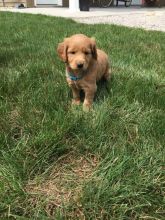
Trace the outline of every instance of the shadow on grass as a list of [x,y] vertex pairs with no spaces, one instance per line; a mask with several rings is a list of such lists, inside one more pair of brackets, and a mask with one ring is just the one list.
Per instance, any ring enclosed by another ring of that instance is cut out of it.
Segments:
[[8,52],[6,50],[3,54],[3,52],[0,53],[0,66],[3,67],[7,66],[13,59],[14,61],[14,53],[10,52],[12,51]]

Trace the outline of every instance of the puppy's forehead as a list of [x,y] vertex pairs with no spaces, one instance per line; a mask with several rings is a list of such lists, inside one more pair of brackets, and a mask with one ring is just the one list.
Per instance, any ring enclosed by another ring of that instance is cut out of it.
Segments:
[[74,35],[68,39],[69,43],[69,47],[76,47],[78,48],[87,47],[89,48],[91,44],[91,39],[87,37],[84,35]]

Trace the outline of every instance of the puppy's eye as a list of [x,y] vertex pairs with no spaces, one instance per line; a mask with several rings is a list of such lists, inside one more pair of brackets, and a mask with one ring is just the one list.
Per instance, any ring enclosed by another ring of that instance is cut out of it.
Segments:
[[83,52],[86,54],[84,55],[88,55],[91,54],[87,51]]

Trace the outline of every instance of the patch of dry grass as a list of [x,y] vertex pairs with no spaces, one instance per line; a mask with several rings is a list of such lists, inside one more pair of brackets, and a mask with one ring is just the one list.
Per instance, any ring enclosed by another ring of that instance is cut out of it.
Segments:
[[30,201],[33,206],[36,206],[38,202],[41,198],[46,198],[45,206],[45,210],[49,216],[54,215],[58,207],[61,211],[64,207],[68,207],[74,204],[75,209],[67,213],[67,217],[69,214],[71,218],[72,215],[79,217],[79,219],[85,219],[84,215],[81,210],[81,205],[79,200],[81,196],[83,187],[87,182],[93,178],[93,175],[99,163],[99,157],[91,154],[82,155],[78,155],[72,152],[60,158],[55,164],[48,172],[50,174],[46,174],[47,178],[45,178],[45,173],[43,179],[30,181],[29,182],[26,187],[26,191],[31,195]]

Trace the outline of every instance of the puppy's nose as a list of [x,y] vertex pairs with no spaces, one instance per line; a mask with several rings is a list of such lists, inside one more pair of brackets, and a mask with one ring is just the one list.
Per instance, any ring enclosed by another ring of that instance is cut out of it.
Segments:
[[78,63],[77,66],[79,69],[83,68],[83,63]]

